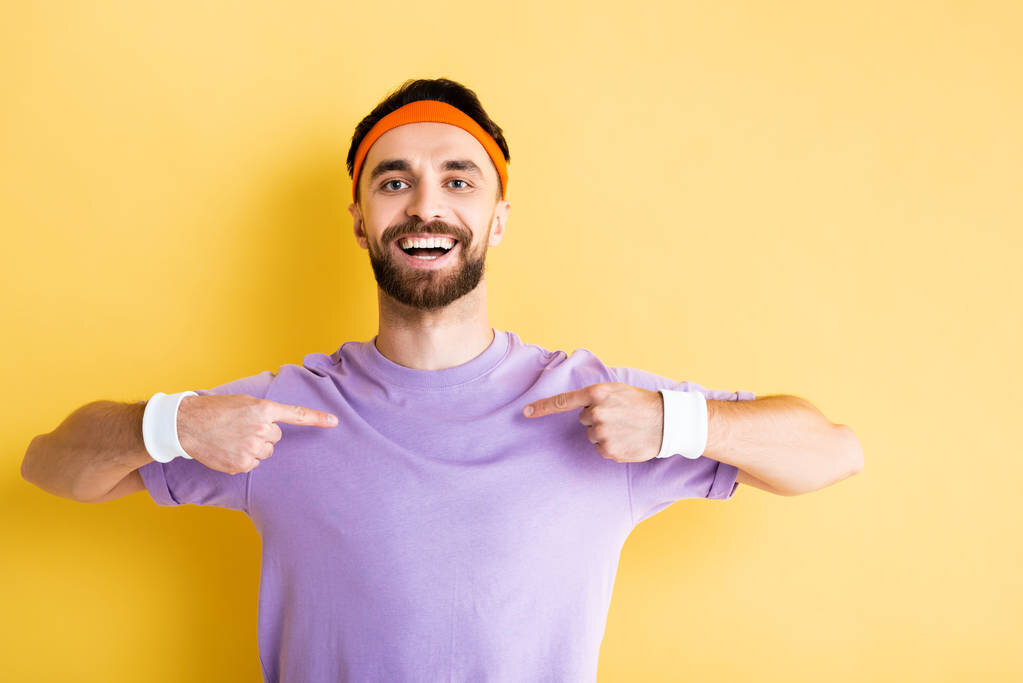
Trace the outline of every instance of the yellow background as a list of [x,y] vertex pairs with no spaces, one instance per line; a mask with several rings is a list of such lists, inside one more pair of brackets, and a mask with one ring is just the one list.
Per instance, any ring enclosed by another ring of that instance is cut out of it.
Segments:
[[599,662],[599,681],[1008,681],[1023,676],[1020,403],[1023,128],[1022,10],[1018,2],[818,2],[214,3],[9,2],[0,21],[0,192],[3,245],[2,432],[0,594],[3,679],[22,681],[261,681],[255,638],[260,539],[245,515],[213,507],[159,508],[145,492],[97,506],[53,497],[20,479],[19,468],[27,442],[93,399],[136,401],[162,391],[208,388],[376,334],[376,286],[366,255],[352,236],[345,157],[355,124],[407,78],[447,76],[474,88],[510,141],[510,215],[506,237],[487,259],[491,323],[550,349],[588,348],[609,365],[627,365],[713,388],[801,396],[859,435],[867,462],[862,474],[817,492],[787,499],[741,485],[733,501],[681,501],[637,527],[624,547]]

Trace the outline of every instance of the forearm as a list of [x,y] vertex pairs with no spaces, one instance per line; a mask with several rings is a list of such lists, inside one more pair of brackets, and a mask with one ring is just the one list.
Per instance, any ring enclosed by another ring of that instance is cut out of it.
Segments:
[[28,447],[21,468],[23,478],[42,489],[57,496],[84,502],[101,496],[109,491],[128,474],[153,460],[145,448],[141,428],[145,402],[128,404],[109,401],[97,401],[83,406],[72,413],[54,431],[36,437]]
[[861,470],[863,466],[863,456],[857,437],[848,426],[834,423],[803,398],[787,395],[761,397],[753,401],[708,401],[708,440],[704,454],[709,458],[733,465],[777,489],[792,494],[806,493],[828,486]]

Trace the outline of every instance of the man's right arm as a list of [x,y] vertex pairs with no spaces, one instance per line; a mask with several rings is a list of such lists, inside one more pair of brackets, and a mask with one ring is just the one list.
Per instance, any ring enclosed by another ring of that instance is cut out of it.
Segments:
[[[55,495],[81,502],[103,502],[143,489],[141,475],[136,473],[142,466],[155,461],[146,450],[142,432],[142,424],[147,402],[129,404],[110,401],[98,401],[83,406],[71,414],[52,432],[35,437],[28,447],[21,468],[22,477],[42,489]],[[182,448],[198,463],[211,469],[229,474],[249,472],[272,454],[283,432],[275,422],[329,428],[337,425],[337,417],[321,410],[260,399],[243,394],[185,396],[179,405],[176,424]]]
[[[80,502],[91,502],[104,497],[136,470],[154,460],[146,450],[142,435],[142,420],[146,405],[145,401],[129,404],[110,401],[97,401],[85,405],[73,412],[53,431],[35,437],[27,448],[21,468],[22,478],[52,494]],[[138,490],[139,475],[135,475],[122,486],[122,495]]]

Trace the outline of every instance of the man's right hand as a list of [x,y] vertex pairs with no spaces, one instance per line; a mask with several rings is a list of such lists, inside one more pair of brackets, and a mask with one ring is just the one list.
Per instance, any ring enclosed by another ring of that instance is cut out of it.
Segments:
[[230,474],[249,472],[263,460],[271,456],[275,445],[283,436],[276,422],[327,428],[336,426],[337,418],[329,413],[305,407],[279,403],[242,394],[225,395],[200,395],[184,397],[179,404],[177,420],[178,438],[184,450],[195,460],[212,469]]

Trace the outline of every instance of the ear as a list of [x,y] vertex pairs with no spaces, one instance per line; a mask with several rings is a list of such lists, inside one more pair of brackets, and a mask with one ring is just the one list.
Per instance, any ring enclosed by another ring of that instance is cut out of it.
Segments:
[[353,218],[353,232],[360,247],[364,249],[368,249],[367,237],[363,228],[363,224],[360,207],[355,203],[352,203],[347,207]]
[[501,199],[498,203],[495,209],[495,213],[491,223],[491,230],[488,242],[489,246],[497,246],[502,240],[508,216],[511,206],[510,202]]

